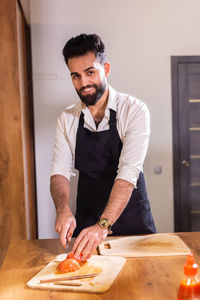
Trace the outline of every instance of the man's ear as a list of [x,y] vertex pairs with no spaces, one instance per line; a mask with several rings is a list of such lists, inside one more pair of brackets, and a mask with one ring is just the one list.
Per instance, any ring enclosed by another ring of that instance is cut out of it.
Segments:
[[109,62],[105,62],[104,67],[105,75],[106,79],[108,77],[110,73],[111,67]]

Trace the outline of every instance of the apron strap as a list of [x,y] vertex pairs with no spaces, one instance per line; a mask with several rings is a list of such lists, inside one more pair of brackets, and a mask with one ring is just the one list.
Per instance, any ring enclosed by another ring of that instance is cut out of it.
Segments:
[[110,109],[110,117],[109,122],[110,128],[113,127],[117,126],[116,125],[116,112],[114,110]]
[[84,115],[82,111],[81,112],[79,119],[79,126],[77,127],[81,128],[79,127],[84,127]]
[[116,124],[117,124],[116,116],[116,112],[114,110],[110,109],[110,117],[109,121],[110,131],[112,142],[112,148],[113,158],[118,161],[119,159],[118,155],[119,155],[118,145],[117,143],[118,139],[120,139],[117,128]]
[[[111,129],[112,127],[112,129],[116,127],[116,112],[114,110],[110,109],[110,114],[109,125]],[[84,114],[81,110],[81,113],[79,119],[79,127],[82,127],[84,124]]]

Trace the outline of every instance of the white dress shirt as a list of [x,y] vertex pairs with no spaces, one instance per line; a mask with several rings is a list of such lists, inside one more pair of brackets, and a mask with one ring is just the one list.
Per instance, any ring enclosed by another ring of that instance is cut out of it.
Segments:
[[109,109],[116,111],[117,127],[119,135],[123,145],[120,157],[116,179],[124,179],[131,183],[136,187],[139,174],[143,169],[143,163],[147,152],[150,130],[150,116],[147,106],[141,101],[131,96],[117,92],[109,85],[109,95],[104,117],[97,128],[90,111],[82,101],[79,102],[65,109],[57,121],[55,137],[54,152],[50,175],[59,174],[65,176],[69,181],[74,172],[74,162],[75,156],[76,136],[81,110],[84,114],[84,127],[92,131],[97,132],[107,130],[109,129]]

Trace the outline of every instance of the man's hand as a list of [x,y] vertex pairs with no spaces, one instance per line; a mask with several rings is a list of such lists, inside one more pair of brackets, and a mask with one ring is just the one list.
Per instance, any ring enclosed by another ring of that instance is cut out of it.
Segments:
[[55,226],[55,230],[59,233],[60,239],[61,242],[64,247],[66,247],[66,238],[68,242],[70,241],[73,234],[74,230],[76,227],[76,222],[75,218],[71,212],[61,212],[63,213],[59,213],[58,212]]
[[76,221],[68,205],[70,196],[70,186],[69,181],[65,176],[57,174],[56,174],[52,176],[51,177],[51,184],[50,186],[51,194],[55,204],[57,215],[56,223],[55,226],[55,230],[59,233],[60,239],[61,242],[64,247],[66,247],[66,238],[68,242],[70,241],[76,226]]
[[100,227],[97,223],[94,225],[86,228],[82,230],[75,241],[72,251],[73,252],[75,257],[80,258],[84,261],[85,260],[91,257],[93,252],[95,251],[98,245],[106,239],[108,232],[108,230]]

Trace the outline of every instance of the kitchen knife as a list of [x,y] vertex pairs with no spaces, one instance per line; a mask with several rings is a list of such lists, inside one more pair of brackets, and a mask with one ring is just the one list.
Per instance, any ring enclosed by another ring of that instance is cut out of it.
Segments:
[[69,247],[68,242],[66,238],[66,252],[68,255]]

